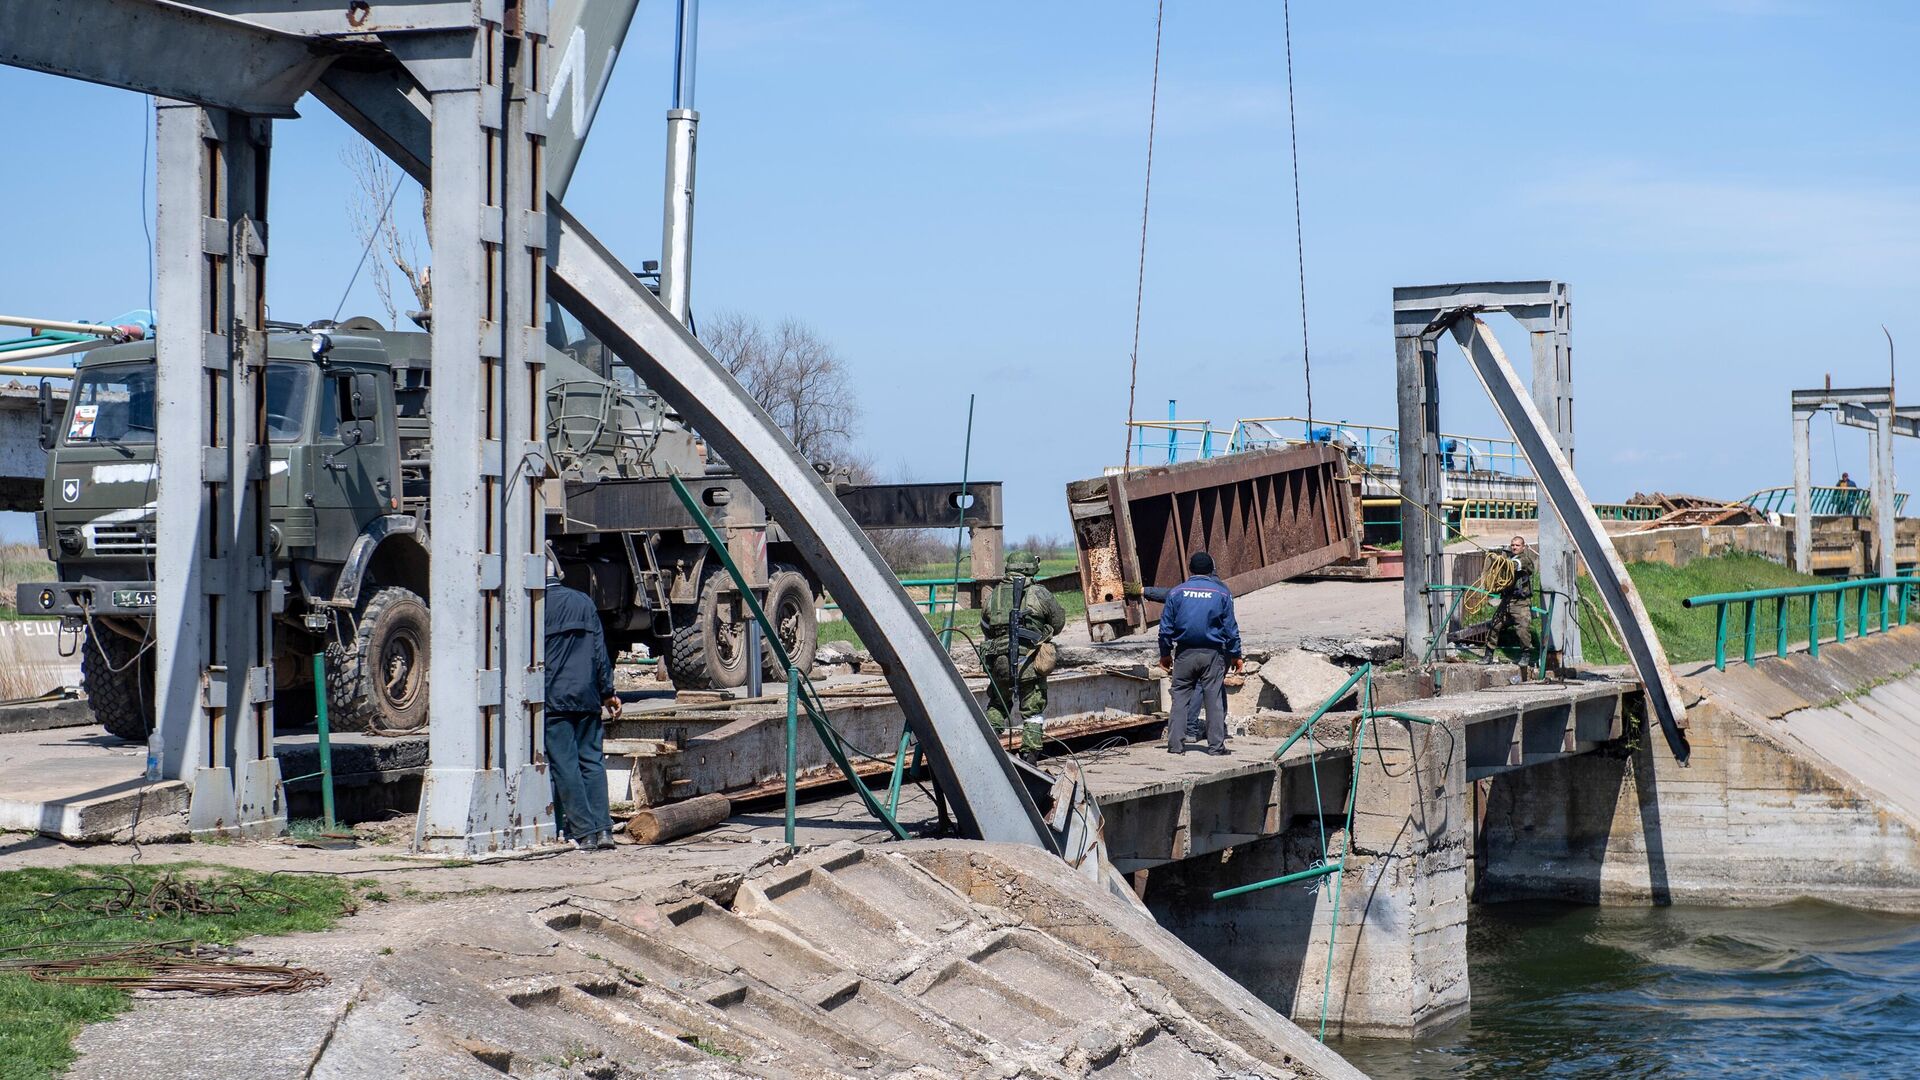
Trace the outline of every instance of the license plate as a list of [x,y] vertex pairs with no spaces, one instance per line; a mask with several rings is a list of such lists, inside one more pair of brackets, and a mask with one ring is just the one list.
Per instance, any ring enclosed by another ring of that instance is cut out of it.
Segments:
[[156,603],[156,595],[154,591],[146,590],[115,590],[112,595],[113,605],[117,608],[153,608]]

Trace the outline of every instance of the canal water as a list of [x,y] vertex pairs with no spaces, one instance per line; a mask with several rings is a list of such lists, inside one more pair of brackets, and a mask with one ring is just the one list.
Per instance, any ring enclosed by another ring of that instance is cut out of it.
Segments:
[[1376,1080],[1446,1077],[1765,1078],[1920,1078],[1920,918],[1874,914],[1826,904],[1805,902],[1767,908],[1603,908],[1537,903],[1475,906],[1469,922],[1470,1018],[1414,1043],[1354,1039],[1331,1041],[1333,1047]]

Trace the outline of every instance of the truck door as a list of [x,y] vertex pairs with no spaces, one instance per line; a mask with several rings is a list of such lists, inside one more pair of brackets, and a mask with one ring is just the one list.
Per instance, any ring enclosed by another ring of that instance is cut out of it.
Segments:
[[316,429],[313,506],[315,512],[316,556],[322,562],[344,561],[354,541],[372,519],[394,512],[398,496],[397,450],[392,427],[393,405],[390,380],[370,372],[335,366],[323,374]]

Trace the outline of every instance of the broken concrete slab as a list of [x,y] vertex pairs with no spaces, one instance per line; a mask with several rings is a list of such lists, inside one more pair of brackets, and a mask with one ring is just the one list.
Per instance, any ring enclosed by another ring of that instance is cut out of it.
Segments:
[[1361,663],[1383,664],[1402,657],[1404,653],[1404,639],[1394,636],[1380,635],[1348,638],[1327,636],[1312,636],[1303,638],[1300,643],[1301,649],[1322,655],[1333,661],[1357,666]]
[[[1277,652],[1262,664],[1257,680],[1265,687],[1257,706],[1295,712],[1311,712],[1342,686],[1352,674],[1318,654],[1301,649]],[[1335,703],[1334,708],[1347,707],[1347,702],[1357,700],[1356,691],[1349,693],[1344,701]]]
[[26,702],[0,706],[0,734],[87,726],[94,723],[89,703],[83,698],[76,696],[47,701]]

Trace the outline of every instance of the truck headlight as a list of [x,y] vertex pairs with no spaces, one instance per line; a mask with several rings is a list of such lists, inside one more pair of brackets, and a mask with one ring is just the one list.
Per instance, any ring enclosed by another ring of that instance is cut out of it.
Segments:
[[79,529],[68,527],[57,530],[57,543],[62,553],[70,556],[80,554],[84,547],[84,539]]

